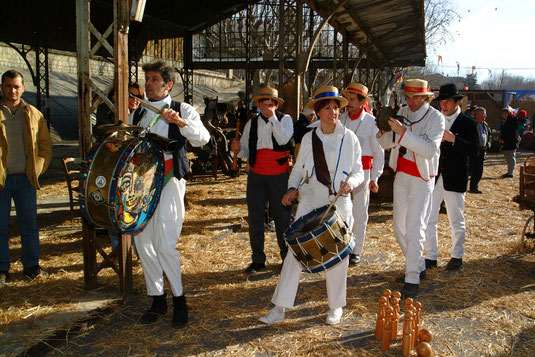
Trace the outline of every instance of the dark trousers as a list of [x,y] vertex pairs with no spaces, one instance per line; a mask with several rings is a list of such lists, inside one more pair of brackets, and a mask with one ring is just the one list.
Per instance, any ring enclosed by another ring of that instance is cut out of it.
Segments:
[[21,239],[22,253],[20,259],[25,269],[39,265],[39,233],[37,225],[37,211],[36,192],[28,179],[26,173],[23,174],[11,174],[6,177],[4,189],[0,191],[0,271],[9,271],[11,259],[9,248],[9,240],[8,227],[10,218],[11,202],[13,200],[15,205]]
[[480,151],[477,156],[471,158],[470,163],[471,161],[471,169],[470,190],[478,190],[478,186],[479,182],[482,178],[484,165],[485,155],[485,151],[481,150]]
[[275,223],[276,233],[278,243],[280,250],[281,259],[284,260],[288,249],[284,241],[283,235],[290,223],[291,210],[290,206],[283,206],[281,201],[283,196],[287,191],[288,173],[276,175],[262,175],[254,173],[250,170],[248,174],[246,197],[247,195],[247,199],[249,222],[249,231],[250,243],[252,251],[252,262],[261,264],[265,264],[266,258],[264,251],[264,222],[266,202],[269,202],[271,213]]

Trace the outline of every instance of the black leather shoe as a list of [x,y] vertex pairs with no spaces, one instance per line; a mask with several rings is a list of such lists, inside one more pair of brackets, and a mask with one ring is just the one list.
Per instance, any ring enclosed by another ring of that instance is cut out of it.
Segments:
[[245,271],[248,274],[255,273],[261,270],[264,270],[265,268],[265,264],[263,264],[252,262],[249,266]]
[[158,320],[160,316],[164,315],[167,311],[167,307],[166,294],[158,296],[153,296],[153,301],[150,309],[141,316],[140,321],[141,324],[150,324],[154,323]]
[[426,269],[430,268],[437,267],[437,260],[425,259],[425,263]]
[[354,266],[360,263],[361,259],[360,260],[360,255],[356,254],[349,253],[349,266]]
[[462,266],[462,258],[451,258],[446,267],[446,269],[451,270],[459,270]]
[[185,295],[182,295],[177,297],[173,297],[173,301],[174,309],[173,313],[172,326],[176,328],[183,327],[187,323],[188,319],[188,313],[189,309],[186,303]]
[[403,300],[407,298],[414,298],[417,294],[419,290],[419,285],[417,284],[405,283],[404,286],[401,291],[401,299]]
[[481,193],[483,192],[478,189],[470,189],[469,191],[470,193],[479,194],[483,194]]
[[39,265],[37,265],[32,267],[23,269],[23,275],[29,279],[32,280],[40,276],[44,278],[48,278],[49,277],[49,273],[42,269],[41,269]]

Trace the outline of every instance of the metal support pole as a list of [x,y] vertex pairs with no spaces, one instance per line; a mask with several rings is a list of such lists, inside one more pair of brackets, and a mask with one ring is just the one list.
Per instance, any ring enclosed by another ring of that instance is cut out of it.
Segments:
[[49,82],[48,59],[48,49],[37,46],[35,47],[36,73],[36,80],[37,84],[36,93],[36,101],[37,107],[43,114],[47,122],[48,127],[50,130],[50,118]]
[[302,52],[303,26],[303,0],[297,0],[296,5],[296,21],[297,23],[295,37],[296,44],[295,53],[295,64],[296,68],[294,72],[295,74],[295,99],[296,97],[295,107],[290,110],[290,113],[295,120],[298,118],[301,110],[302,96],[302,80],[304,73],[300,70],[302,67],[302,63],[301,56]]

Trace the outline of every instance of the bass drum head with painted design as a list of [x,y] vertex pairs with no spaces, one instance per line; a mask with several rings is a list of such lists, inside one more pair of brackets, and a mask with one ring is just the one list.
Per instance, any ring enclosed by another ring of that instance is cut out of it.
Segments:
[[110,215],[115,226],[122,232],[128,232],[132,233],[141,231],[146,225],[154,213],[159,202],[164,180],[164,168],[163,155],[156,145],[149,141],[144,140],[139,142],[131,152],[124,159],[124,164],[119,165],[120,170],[116,174],[116,185],[112,185],[110,195],[114,200],[115,204],[110,207]]
[[163,154],[151,141],[128,135],[119,140],[117,133],[113,133],[101,143],[97,143],[88,155],[87,160],[82,170],[80,182],[81,191],[80,204],[81,210],[88,222],[95,226],[107,228],[120,232],[133,234],[141,231],[146,225],[154,213],[159,201],[164,182],[164,174],[165,168]]

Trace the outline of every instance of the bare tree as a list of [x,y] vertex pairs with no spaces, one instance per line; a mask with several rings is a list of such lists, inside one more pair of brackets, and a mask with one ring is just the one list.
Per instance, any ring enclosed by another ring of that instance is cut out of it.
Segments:
[[425,0],[424,3],[425,27],[425,37],[427,48],[428,50],[437,45],[442,44],[449,40],[454,39],[449,30],[450,25],[454,22],[459,20],[461,17],[457,12],[452,0]]
[[508,75],[504,71],[500,74],[492,77],[482,82],[481,85],[482,89],[500,90],[503,89],[528,90],[532,90],[535,89],[535,79],[520,76]]

